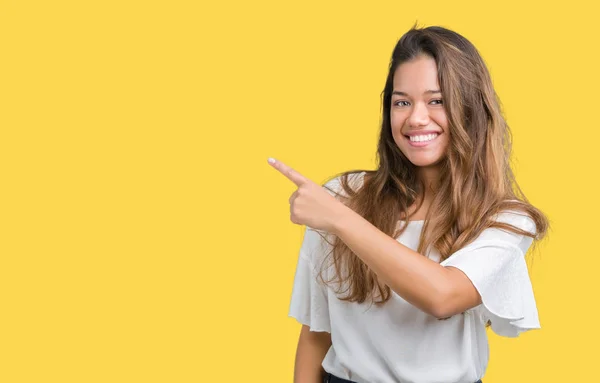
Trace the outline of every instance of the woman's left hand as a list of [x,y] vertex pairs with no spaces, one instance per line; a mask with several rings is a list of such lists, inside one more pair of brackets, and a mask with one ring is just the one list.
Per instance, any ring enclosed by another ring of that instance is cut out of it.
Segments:
[[293,223],[301,225],[306,225],[314,229],[335,233],[337,225],[349,208],[335,198],[320,185],[303,176],[298,172],[281,162],[273,159],[269,159],[269,163],[277,170],[287,178],[293,182],[298,188],[291,196],[289,200],[291,217],[290,218]]

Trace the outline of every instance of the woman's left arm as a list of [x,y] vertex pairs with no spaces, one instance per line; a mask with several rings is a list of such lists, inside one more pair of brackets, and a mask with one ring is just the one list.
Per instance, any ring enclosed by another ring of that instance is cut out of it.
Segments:
[[308,225],[313,229],[329,231],[344,241],[355,254],[377,274],[380,279],[394,291],[408,302],[429,314],[441,319],[460,313],[481,303],[480,295],[468,277],[458,268],[443,266],[425,257],[405,246],[381,231],[351,209],[326,192],[322,186],[315,183],[287,165],[273,159],[269,159],[270,164],[299,188],[289,198],[292,223]]
[[384,233],[351,209],[344,209],[338,216],[331,231],[349,246],[351,250],[367,265],[376,273],[379,278],[403,299],[427,313],[441,319],[460,313],[481,303],[480,295],[468,277],[459,268],[445,267],[434,261],[403,245],[393,238]]

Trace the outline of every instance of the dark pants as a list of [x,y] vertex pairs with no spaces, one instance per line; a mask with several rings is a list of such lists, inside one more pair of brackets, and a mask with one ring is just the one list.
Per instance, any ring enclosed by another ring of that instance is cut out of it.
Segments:
[[[324,378],[323,383],[357,383],[352,381],[341,378],[338,377],[327,372]],[[478,381],[474,383],[482,383],[482,380],[478,380]]]

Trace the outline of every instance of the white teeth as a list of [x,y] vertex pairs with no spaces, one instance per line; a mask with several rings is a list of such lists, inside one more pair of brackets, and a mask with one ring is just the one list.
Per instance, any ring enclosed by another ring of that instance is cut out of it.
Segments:
[[409,136],[411,142],[419,142],[428,141],[432,140],[438,136],[437,132],[432,134],[415,136]]

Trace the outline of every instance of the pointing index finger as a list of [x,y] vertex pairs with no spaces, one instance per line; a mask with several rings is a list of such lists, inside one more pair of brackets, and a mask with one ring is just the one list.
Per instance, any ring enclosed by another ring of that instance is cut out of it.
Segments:
[[298,172],[292,168],[285,164],[272,158],[269,158],[268,161],[273,167],[290,180],[297,186],[299,186],[308,180]]

